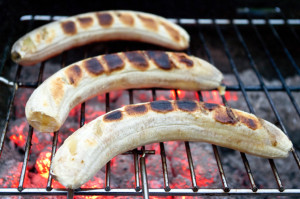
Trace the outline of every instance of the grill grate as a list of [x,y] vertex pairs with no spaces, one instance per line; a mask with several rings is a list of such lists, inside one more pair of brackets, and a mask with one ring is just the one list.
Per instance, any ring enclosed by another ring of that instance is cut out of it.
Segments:
[[[250,112],[255,114],[255,111],[249,99],[248,92],[256,91],[264,93],[274,113],[279,125],[284,132],[288,134],[274,102],[271,97],[270,92],[279,91],[285,92],[299,117],[300,115],[300,110],[292,92],[300,92],[300,85],[294,86],[287,85],[284,77],[271,54],[257,27],[261,25],[261,21],[253,19],[248,15],[248,19],[242,20],[233,19],[229,20],[213,19],[172,19],[184,27],[196,27],[197,31],[197,36],[209,61],[213,64],[215,64],[203,33],[205,31],[204,26],[208,26],[212,27],[220,40],[224,51],[226,55],[233,73],[237,80],[238,85],[227,86],[227,91],[237,91],[241,92],[244,99]],[[188,196],[209,195],[277,195],[281,196],[286,195],[291,196],[300,194],[300,187],[286,189],[282,182],[274,161],[269,158],[269,163],[274,175],[278,187],[273,189],[258,188],[251,170],[247,157],[244,153],[240,153],[249,181],[251,188],[245,189],[230,188],[228,184],[222,164],[221,157],[217,146],[212,145],[212,147],[223,187],[221,188],[202,188],[197,185],[195,170],[189,142],[185,142],[185,146],[191,179],[192,187],[184,189],[171,188],[167,169],[165,148],[164,143],[160,143],[160,151],[162,166],[164,185],[162,189],[153,189],[148,187],[148,184],[145,159],[147,154],[153,154],[155,151],[147,150],[143,146],[140,150],[136,149],[126,153],[134,155],[134,165],[135,187],[130,189],[118,188],[111,188],[110,182],[111,170],[110,162],[106,164],[105,183],[104,189],[84,189],[76,190],[52,189],[52,177],[49,175],[46,188],[24,188],[24,182],[25,174],[30,153],[31,143],[34,129],[30,126],[26,143],[24,158],[18,188],[0,188],[0,195],[68,195],[69,199],[76,195],[96,195],[141,196],[147,198],[150,196],[165,196],[170,195],[175,196],[184,195]],[[281,83],[279,86],[267,86],[260,72],[259,71],[241,32],[239,27],[245,25],[252,28],[261,46],[277,76]],[[230,52],[228,44],[225,39],[221,25],[233,29],[239,42],[242,46],[250,64],[252,70],[258,79],[260,85],[256,86],[245,86],[240,76],[234,59]],[[13,83],[2,80],[2,82],[13,87],[13,90],[3,130],[1,135],[0,146],[0,155],[3,150],[5,138],[13,104],[16,92],[19,87],[28,89],[35,88],[42,82],[45,62],[41,62],[39,72],[38,81],[34,83],[27,83],[20,81],[20,76],[22,72],[22,66],[17,66],[17,72]],[[285,26],[293,35],[295,42],[300,43],[300,41],[295,29],[295,25],[281,13],[283,23],[266,18],[262,20],[271,31],[277,42],[284,52],[295,71],[300,75],[300,69],[284,42],[274,27],[274,25],[278,25]],[[23,16],[20,20],[24,23],[29,20],[28,30],[32,29],[37,20],[41,20],[48,21],[60,18],[59,16],[46,17],[36,16]],[[12,39],[9,38],[7,44],[4,48],[1,64],[2,69],[9,54],[9,49]],[[51,160],[53,159],[57,146],[59,132],[54,132],[52,141]],[[81,103],[80,127],[85,123],[85,103]],[[300,160],[294,148],[292,151],[295,163],[300,169]],[[61,68],[66,67],[67,52],[62,53]],[[106,92],[106,112],[110,111],[110,94]],[[134,103],[133,91],[138,89],[129,89],[129,104]],[[142,89],[152,91],[152,98],[156,101],[157,95],[156,91],[161,89],[151,88],[153,89]],[[84,46],[84,58],[88,57],[89,48]],[[188,49],[187,54],[195,54],[193,49]],[[198,91],[199,100],[203,101],[202,93]],[[225,97],[221,96],[224,104],[227,105]],[[180,99],[176,89],[175,94],[176,99]],[[105,52],[110,51],[107,47]]]

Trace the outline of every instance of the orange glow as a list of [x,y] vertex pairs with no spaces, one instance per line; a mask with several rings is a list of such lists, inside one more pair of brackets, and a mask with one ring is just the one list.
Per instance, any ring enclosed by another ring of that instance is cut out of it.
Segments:
[[170,95],[172,99],[176,99],[176,95],[175,90],[171,90],[170,93]]
[[206,178],[202,176],[201,175],[199,181],[197,178],[197,185],[200,187],[207,187],[214,182],[214,178],[213,177],[211,178]]
[[24,129],[26,128],[27,124],[27,123],[25,122],[21,123],[18,127],[17,125],[12,128],[11,132],[15,133],[9,137],[14,143],[20,147],[21,147],[25,146],[26,140],[25,136],[24,135]]
[[[221,104],[223,103],[222,100],[221,96],[220,96],[218,91],[202,91],[203,100],[206,102],[211,103]],[[226,91],[224,96],[227,102],[228,101],[238,101],[238,97],[236,92],[234,92]]]
[[219,91],[203,91],[202,93],[203,99],[205,102],[212,103],[221,104],[222,102],[222,100],[218,92]]
[[[179,99],[183,99],[184,98],[186,94],[185,95],[185,91],[181,90],[177,90],[177,94],[179,98]],[[175,90],[171,90],[170,93],[170,98],[175,100],[176,98],[176,94]]]
[[[83,185],[82,184],[81,188],[99,188],[104,184],[104,180],[100,178],[94,176],[94,177]],[[103,196],[79,196],[74,198],[78,198],[93,199],[106,198],[111,198],[113,197]]]
[[51,160],[50,162],[51,156],[51,152],[45,151],[46,152],[41,152],[36,162],[36,168],[38,172],[43,178],[48,179],[50,164]]
[[177,92],[180,99],[185,97],[185,91],[179,90]]
[[[0,186],[4,188],[17,188],[19,184],[20,172],[22,168],[23,163],[22,162],[18,162],[18,164],[14,167],[8,170],[8,172],[6,176],[2,178],[0,178]],[[25,180],[24,184],[25,186],[29,184],[28,180],[29,181],[27,176],[28,172],[26,172]]]
[[157,97],[157,100],[168,100],[165,96],[161,95]]

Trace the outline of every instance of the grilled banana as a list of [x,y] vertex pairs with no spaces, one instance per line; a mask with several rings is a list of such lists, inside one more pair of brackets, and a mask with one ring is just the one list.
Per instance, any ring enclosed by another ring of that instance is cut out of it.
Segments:
[[68,49],[90,43],[94,42],[114,40],[130,40],[150,43],[176,50],[181,50],[186,49],[189,45],[189,35],[184,29],[162,17],[147,13],[132,11],[104,11],[100,12],[94,12],[77,15],[60,21],[56,21],[45,25],[34,30],[25,35],[14,44],[11,51],[11,56],[14,61],[22,65],[32,65],[58,54]]
[[61,183],[66,187],[74,189],[79,187],[86,182],[101,168],[111,159],[117,155],[140,146],[156,142],[160,142],[173,140],[192,141],[201,141],[241,151],[247,153],[267,158],[282,158],[287,156],[292,147],[292,143],[284,133],[274,125],[251,114],[242,111],[219,105],[193,101],[155,101],[155,102],[130,105],[121,108],[101,116],[79,129],[70,136],[58,150],[53,160],[52,175]]
[[26,104],[25,111],[27,119],[30,125],[42,132],[52,132],[58,130],[66,119],[71,109],[78,104],[99,93],[103,93],[115,90],[133,88],[138,88],[157,87],[188,90],[204,90],[217,88],[220,84],[223,77],[221,73],[213,66],[207,62],[195,57],[180,53],[156,51],[134,51],[130,52],[104,55],[84,60],[73,64],[57,72],[40,85],[33,93]]

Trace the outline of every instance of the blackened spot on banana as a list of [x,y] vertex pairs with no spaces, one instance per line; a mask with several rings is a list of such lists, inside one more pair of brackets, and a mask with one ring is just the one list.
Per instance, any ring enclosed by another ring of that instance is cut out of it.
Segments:
[[156,112],[166,113],[167,112],[173,111],[173,106],[171,102],[167,101],[153,101],[155,102],[151,102],[150,105],[152,110]]
[[193,101],[176,101],[177,107],[181,110],[191,112],[196,110],[197,108],[197,103]]
[[62,22],[61,25],[62,28],[65,34],[69,35],[73,35],[77,33],[76,24],[72,21],[64,21],[66,22]]
[[147,69],[149,65],[147,59],[143,53],[138,51],[134,51],[132,52],[125,52],[124,54],[132,65],[138,69],[143,70]]
[[118,110],[116,111],[114,111],[109,113],[104,116],[103,121],[107,122],[111,122],[118,121],[122,119],[122,112]]
[[217,104],[208,103],[204,103],[203,105],[203,109],[204,108],[210,111],[211,111],[217,108],[218,107],[220,106]]
[[104,71],[104,69],[102,65],[99,61],[98,59],[94,58],[87,60],[84,62],[84,66],[88,72],[89,73],[93,75],[96,75],[97,76],[103,73]]
[[78,65],[74,65],[69,67],[66,69],[66,74],[70,84],[74,85],[75,87],[78,84],[82,76],[82,72],[79,66]]
[[235,113],[237,116],[240,122],[247,126],[248,127],[254,130],[255,130],[260,127],[260,122],[256,117],[252,115],[248,115],[237,111],[235,111]]
[[187,55],[183,53],[175,53],[173,54],[177,57],[178,61],[184,64],[188,67],[193,67],[194,63],[193,64],[193,60],[189,59]]
[[99,24],[103,27],[108,27],[112,25],[113,21],[113,16],[112,18],[111,14],[107,13],[97,13],[97,16]]
[[142,104],[144,105],[129,105],[125,107],[125,110],[128,115],[142,115],[148,112],[148,110],[146,106],[147,105]]
[[160,68],[164,70],[168,70],[172,69],[173,65],[173,64],[169,59],[168,55],[164,52],[160,51],[148,51],[146,52],[149,58],[154,61],[155,64]]
[[78,20],[80,24],[80,25],[82,28],[86,28],[90,27],[93,23],[93,19],[90,17],[79,17]]
[[123,61],[118,54],[107,54],[109,55],[105,55],[104,54],[103,59],[106,63],[108,68],[109,68],[110,72],[117,70],[119,70],[123,68],[125,64],[124,63]]
[[231,124],[233,125],[237,123],[238,121],[238,120],[235,116],[231,109],[227,107],[220,107],[216,109],[215,108],[214,115],[214,119],[219,122],[222,123],[227,124]]

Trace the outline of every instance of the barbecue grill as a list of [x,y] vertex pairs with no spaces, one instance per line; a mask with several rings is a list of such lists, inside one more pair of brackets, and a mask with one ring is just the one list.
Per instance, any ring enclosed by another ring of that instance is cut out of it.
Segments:
[[[191,36],[191,47],[185,52],[206,59],[226,74],[231,74],[233,83],[224,82],[227,92],[238,93],[239,99],[229,103],[225,95],[219,95],[218,91],[193,92],[197,99],[201,101],[207,101],[207,94],[216,95],[219,102],[237,108],[236,101],[243,101],[246,105],[246,111],[256,114],[255,101],[248,96],[252,93],[263,94],[265,102],[269,105],[276,120],[276,124],[288,135],[293,138],[285,121],[272,94],[280,93],[286,96],[283,103],[294,111],[296,115],[288,115],[298,123],[300,119],[299,97],[300,83],[290,84],[286,79],[292,76],[298,78],[300,77],[299,58],[298,59],[300,39],[298,35],[300,20],[278,7],[274,7],[267,9],[253,9],[249,7],[235,8],[235,15],[225,18],[216,14],[209,17],[184,17],[173,15],[171,11],[167,11],[172,18],[167,18],[178,24],[187,30]],[[232,195],[261,196],[300,196],[300,183],[288,186],[282,181],[283,166],[278,167],[277,161],[270,159],[266,162],[274,181],[277,186],[265,187],[258,184],[254,175],[256,168],[249,160],[249,156],[241,152],[239,158],[244,166],[244,172],[247,176],[246,185],[241,188],[230,186],[227,176],[231,174],[224,169],[224,160],[228,156],[225,149],[212,145],[212,150],[219,174],[218,179],[213,180],[221,182],[219,187],[200,186],[195,170],[197,166],[194,161],[189,141],[184,143],[190,181],[191,186],[174,188],[170,180],[168,168],[168,156],[165,149],[165,143],[159,143],[158,150],[151,150],[146,146],[130,151],[122,155],[133,156],[134,173],[134,186],[125,188],[121,187],[115,188],[111,186],[111,162],[107,164],[105,170],[105,185],[100,188],[87,187],[76,190],[67,190],[63,188],[53,188],[53,179],[48,173],[46,187],[24,187],[30,156],[30,152],[34,134],[40,134],[29,126],[22,156],[23,160],[20,172],[14,174],[20,176],[16,187],[6,187],[0,186],[0,196],[15,195],[26,197],[39,196],[59,196],[63,195],[72,198],[77,195],[84,196],[142,196],[147,199],[151,196],[224,196]],[[7,39],[1,43],[0,84],[2,90],[1,109],[1,123],[0,155],[9,142],[9,124],[16,118],[15,113],[21,110],[15,110],[15,104],[21,103],[16,94],[19,88],[32,90],[44,81],[46,68],[51,66],[51,62],[60,62],[61,69],[71,63],[93,55],[122,51],[145,49],[161,50],[162,48],[152,45],[127,42],[104,42],[81,47],[71,51],[67,51],[56,57],[38,64],[29,69],[13,63],[9,58],[12,43],[20,36],[40,25],[66,17],[61,15],[37,15],[27,14],[12,18],[12,24],[7,24],[1,28],[9,33]],[[160,188],[151,188],[149,184],[146,159],[157,152],[161,157],[161,163],[163,183]],[[297,148],[300,144],[293,140],[294,147],[288,160],[294,169],[289,178],[299,179],[300,163]],[[153,101],[159,99],[159,92],[169,90],[157,88],[149,89],[131,89],[127,91],[129,104],[136,103],[134,95],[138,91],[144,90],[149,92]],[[59,140],[59,135],[63,132],[59,131],[52,133],[51,161],[54,156]],[[251,84],[245,84],[241,74],[246,68],[250,70],[252,77],[258,79]],[[84,125],[86,118],[86,102],[80,105],[80,118],[78,127]],[[106,112],[113,109],[110,93],[106,93],[104,103]],[[38,74],[36,80],[25,80],[28,73]],[[174,99],[181,99],[180,90],[171,91]],[[270,79],[277,80],[278,84],[274,85],[268,83]],[[56,72],[48,68],[47,76]],[[201,162],[202,167],[207,167],[206,162]],[[283,164],[285,160],[278,160],[279,164]],[[268,64],[268,69],[262,70]],[[242,51],[236,52],[235,48]],[[19,27],[14,30],[15,25]]]

